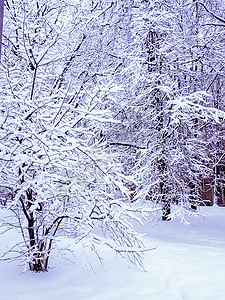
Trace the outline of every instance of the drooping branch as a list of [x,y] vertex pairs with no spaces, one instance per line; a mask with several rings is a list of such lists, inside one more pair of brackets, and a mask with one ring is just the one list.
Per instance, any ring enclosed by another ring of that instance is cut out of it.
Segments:
[[220,17],[216,15],[205,6],[206,5],[201,2],[197,2],[203,7],[204,7],[205,10],[209,13],[216,19],[221,22],[224,23],[224,25],[220,25],[222,26],[225,26],[225,22],[225,20]]
[[130,148],[134,147],[133,148],[141,149],[145,149],[147,148],[143,147],[127,143],[119,142],[111,142],[108,144],[117,146],[132,147]]
[[56,227],[53,233],[52,232],[52,236],[56,236],[55,235],[59,226],[63,219],[68,218],[70,217],[65,215],[64,216],[60,216],[55,219],[51,225],[47,228],[46,227],[45,236],[47,236],[48,235],[50,231],[53,227],[56,223]]

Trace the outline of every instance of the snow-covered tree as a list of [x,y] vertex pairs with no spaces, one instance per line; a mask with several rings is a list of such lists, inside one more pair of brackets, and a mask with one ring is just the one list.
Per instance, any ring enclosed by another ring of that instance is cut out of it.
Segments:
[[[211,76],[207,81],[204,74],[208,68],[207,61],[210,55],[210,51],[206,50],[203,41],[209,40],[211,35],[204,27],[207,20],[206,16],[200,9],[200,4],[186,1],[137,1],[130,11],[132,21],[129,27],[132,36],[129,41],[126,51],[126,67],[123,71],[126,79],[126,95],[130,98],[124,110],[123,125],[117,135],[115,145],[119,145],[134,149],[133,164],[139,184],[137,190],[136,199],[149,199],[163,207],[163,219],[167,221],[171,212],[171,204],[176,204],[175,214],[183,218],[185,214],[193,211],[199,203],[202,182],[202,178],[210,175],[212,167],[212,158],[208,150],[209,144],[205,137],[205,126],[221,126],[224,119],[224,113],[222,108],[214,107],[213,102],[214,96],[206,87],[211,81]],[[213,62],[216,66],[217,57]],[[213,48],[211,53],[216,52]],[[216,42],[212,47],[216,46]]]
[[[132,262],[141,264],[140,255],[142,244],[132,226],[133,209],[129,201],[129,194],[125,184],[131,180],[121,173],[122,169],[115,151],[111,151],[107,144],[100,139],[99,134],[106,124],[111,124],[116,121],[112,118],[111,105],[118,88],[113,82],[113,56],[107,58],[107,42],[112,42],[113,26],[114,20],[107,15],[114,4],[108,1],[96,2],[90,1],[24,0],[20,1],[8,0],[5,4],[5,27],[1,71],[1,87],[0,136],[2,142],[0,152],[1,181],[0,185],[12,190],[13,199],[6,204],[15,214],[6,226],[19,228],[24,241],[12,248],[19,252],[18,257],[26,260],[31,271],[47,271],[49,258],[56,236],[60,234],[73,237],[77,243],[85,238],[89,240],[89,246],[97,253],[102,244],[106,244],[122,255],[127,256]],[[100,235],[94,232],[102,231]]]

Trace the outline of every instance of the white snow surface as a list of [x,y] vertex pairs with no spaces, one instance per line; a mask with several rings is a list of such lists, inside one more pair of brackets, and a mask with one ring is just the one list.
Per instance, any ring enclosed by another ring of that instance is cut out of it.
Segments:
[[[103,267],[93,253],[88,254],[91,265],[83,263],[84,253],[81,246],[74,245],[72,240],[66,239],[61,241],[61,245],[73,247],[75,251],[75,257],[64,251],[64,256],[75,261],[65,260],[57,251],[50,261],[50,270],[45,273],[38,273],[24,272],[24,268],[16,262],[8,263],[4,261],[0,261],[0,300],[52,300],[146,300],[178,300],[182,299],[191,300],[225,300],[225,207],[213,207],[202,207],[201,211],[204,216],[194,217],[189,218],[190,226],[186,226],[178,220],[167,222],[161,222],[156,225],[151,222],[142,227],[138,226],[139,231],[148,233],[144,239],[146,247],[158,247],[144,254],[145,272],[140,268],[131,265],[120,257],[116,258],[111,249],[103,249],[102,255],[104,262]],[[1,234],[0,252],[3,253],[16,236],[14,232]]]

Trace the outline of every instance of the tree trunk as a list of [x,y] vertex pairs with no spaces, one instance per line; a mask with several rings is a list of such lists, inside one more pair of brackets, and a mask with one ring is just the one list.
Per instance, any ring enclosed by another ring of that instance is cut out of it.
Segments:
[[165,186],[163,182],[161,182],[160,185],[161,194],[162,200],[161,199],[162,207],[162,221],[169,221],[172,219],[169,216],[171,212],[171,208],[170,203],[169,201],[165,199],[165,192],[166,194]]
[[162,212],[163,212],[162,215],[162,221],[170,221],[171,219],[169,216],[171,212],[170,202],[168,201],[164,201],[166,202],[161,202],[163,203]]

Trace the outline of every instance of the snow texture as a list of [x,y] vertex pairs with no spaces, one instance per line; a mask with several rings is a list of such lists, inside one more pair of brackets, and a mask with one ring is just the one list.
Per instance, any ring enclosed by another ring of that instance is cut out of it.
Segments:
[[[3,261],[0,262],[0,300],[30,300],[51,299],[60,300],[122,300],[126,299],[133,300],[179,300],[183,299],[190,300],[225,300],[225,295],[225,235],[224,231],[225,225],[225,207],[201,207],[202,216],[189,218],[190,226],[186,226],[177,219],[169,222],[162,222],[156,225],[151,222],[144,226],[135,225],[140,233],[148,233],[144,239],[147,247],[158,247],[153,251],[146,253],[144,257],[146,272],[139,268],[130,265],[119,257],[115,259],[111,250],[107,248],[102,251],[104,260],[103,267],[93,253],[84,253],[82,246],[74,245],[74,241],[67,239],[59,241],[60,246],[74,248],[76,257],[72,257],[71,253],[66,251],[60,254],[56,252],[50,262],[50,272],[40,273],[24,272],[21,266],[17,266],[17,262],[8,263]],[[17,239],[17,234],[11,231],[1,235],[0,250],[1,254],[9,247],[11,241]],[[72,258],[74,262],[68,261]],[[63,259],[61,255],[68,259]]]

